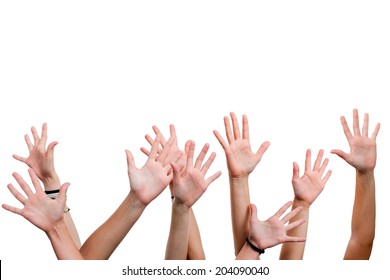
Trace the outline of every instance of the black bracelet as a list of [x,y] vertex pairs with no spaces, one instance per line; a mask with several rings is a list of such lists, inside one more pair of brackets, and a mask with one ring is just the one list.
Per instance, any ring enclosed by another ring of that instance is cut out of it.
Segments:
[[261,249],[260,249],[253,244],[249,241],[249,236],[248,238],[247,236],[246,241],[252,249],[260,254],[264,254],[265,252],[265,250]]
[[60,190],[58,189],[56,190],[49,190],[47,191],[45,190],[46,195],[47,194],[54,194],[59,193]]

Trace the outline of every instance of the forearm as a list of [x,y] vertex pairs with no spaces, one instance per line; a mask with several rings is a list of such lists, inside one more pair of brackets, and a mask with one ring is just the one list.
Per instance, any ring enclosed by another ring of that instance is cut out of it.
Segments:
[[238,254],[237,255],[236,260],[257,260],[260,258],[260,254],[254,250],[245,242],[242,248]]
[[205,258],[205,254],[203,249],[201,237],[197,222],[193,211],[191,207],[189,215],[189,235],[188,246],[187,259],[192,260],[204,260]]
[[78,249],[74,243],[70,234],[64,221],[63,220],[56,225],[55,225],[53,229],[46,233],[51,243],[56,255],[59,260],[79,260],[83,259],[83,258]]
[[190,209],[186,206],[182,204],[178,203],[174,201],[172,205],[172,210],[170,231],[167,243],[165,259],[168,260],[183,260],[187,259],[188,250],[189,230],[189,221]]
[[347,259],[368,259],[370,256],[375,235],[375,218],[376,214],[375,199],[375,180],[373,171],[371,172],[361,173],[357,171],[356,174],[356,184],[355,197],[352,216],[351,231],[351,237],[344,258]]
[[[296,199],[293,200],[292,210],[302,205],[302,210],[291,219],[289,223],[290,224],[301,219],[305,220],[306,222],[288,231],[287,234],[288,236],[301,237],[307,238],[308,225],[310,204],[307,203],[307,202]],[[282,245],[280,256],[280,260],[302,260],[304,255],[305,246],[306,242],[287,242]]]
[[239,178],[232,178],[230,175],[229,179],[230,183],[231,211],[234,243],[235,251],[236,256],[244,246],[246,237],[248,237],[250,230],[249,220],[250,216],[250,200],[248,182],[248,176]]
[[130,192],[123,202],[107,221],[102,224],[86,241],[79,250],[86,259],[108,259],[127,234],[137,221],[143,212],[146,206],[139,202],[138,200],[132,192]]

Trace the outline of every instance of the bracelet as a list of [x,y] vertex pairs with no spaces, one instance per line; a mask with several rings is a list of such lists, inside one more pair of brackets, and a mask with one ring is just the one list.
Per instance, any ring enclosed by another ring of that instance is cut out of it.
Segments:
[[71,208],[67,207],[64,209],[64,213],[69,213],[70,209]]
[[58,197],[59,193],[60,190],[58,189],[54,190],[45,191],[45,193],[47,196],[48,197],[52,199],[56,199],[54,198]]
[[252,249],[260,254],[264,254],[265,252],[266,251],[257,247],[252,243],[249,241],[249,236],[248,238],[247,236],[246,241]]

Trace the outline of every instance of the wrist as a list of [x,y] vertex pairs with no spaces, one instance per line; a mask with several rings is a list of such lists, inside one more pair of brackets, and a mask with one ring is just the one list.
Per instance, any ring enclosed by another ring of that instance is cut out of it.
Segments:
[[47,190],[53,190],[60,189],[61,185],[59,178],[57,175],[58,174],[52,174],[54,175],[46,176],[42,179],[42,181],[44,185],[44,189]]
[[180,200],[175,197],[173,200],[173,202],[172,206],[179,210],[183,212],[186,212],[190,210],[191,208],[191,206],[187,206],[184,202]]
[[229,173],[229,179],[231,184],[234,185],[247,185],[249,180],[249,175],[243,176],[231,176]]
[[130,203],[131,206],[134,207],[144,210],[149,203],[145,202],[140,200],[134,191],[131,190],[128,195]]
[[311,205],[312,204],[304,200],[300,199],[296,197],[294,197],[293,205],[292,207],[293,209],[298,207],[300,206],[304,209],[309,209]]
[[47,229],[44,229],[45,232],[49,238],[50,239],[54,239],[62,236],[65,230],[67,230],[66,224],[63,218],[61,220],[56,223],[51,227]]

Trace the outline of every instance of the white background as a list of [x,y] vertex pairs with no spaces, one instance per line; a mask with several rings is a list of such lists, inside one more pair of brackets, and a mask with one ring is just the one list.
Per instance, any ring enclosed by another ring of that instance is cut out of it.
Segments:
[[[14,180],[11,175],[14,170],[27,177],[27,167],[11,158],[13,153],[26,156],[28,151],[23,138],[33,124],[40,129],[43,122],[48,122],[49,141],[59,140],[55,153],[56,168],[62,182],[69,181],[68,204],[83,242],[101,224],[114,212],[129,191],[125,149],[132,150],[139,168],[147,158],[138,150],[142,146],[148,147],[143,135],[153,134],[152,125],[156,125],[168,136],[170,123],[175,124],[180,146],[190,139],[196,141],[196,152],[207,141],[218,155],[209,173],[222,170],[222,176],[214,182],[194,207],[209,264],[233,264],[234,254],[230,215],[229,186],[224,152],[212,132],[215,128],[224,135],[223,117],[231,112],[248,115],[253,151],[267,140],[272,144],[250,178],[251,201],[258,206],[260,219],[265,220],[293,196],[291,181],[293,160],[303,167],[306,148],[312,148],[314,156],[321,147],[330,159],[329,168],[334,171],[325,189],[312,207],[304,263],[298,265],[299,269],[277,262],[280,246],[268,249],[262,259],[284,275],[313,272],[328,276],[347,269],[353,275],[377,275],[384,268],[389,248],[386,238],[390,235],[387,219],[389,190],[388,159],[390,138],[388,101],[390,65],[390,4],[385,1],[99,1],[1,1],[0,8],[0,202],[18,205],[5,186]],[[329,151],[335,148],[349,150],[339,119],[343,114],[351,124],[353,108],[358,108],[362,118],[364,112],[370,113],[370,134],[377,121],[382,125],[377,141],[378,155],[376,172],[377,210],[376,236],[370,264],[340,264],[350,235],[350,225],[354,194],[354,169]],[[0,256],[10,280],[14,269],[24,265],[26,275],[46,275],[38,264],[51,263],[63,277],[73,269],[84,269],[82,264],[59,265],[52,261],[55,256],[45,235],[26,220],[0,209]],[[168,189],[151,203],[135,226],[111,257],[110,265],[104,267],[120,274],[120,267],[130,265],[134,262],[162,265],[170,221],[170,195]]]

